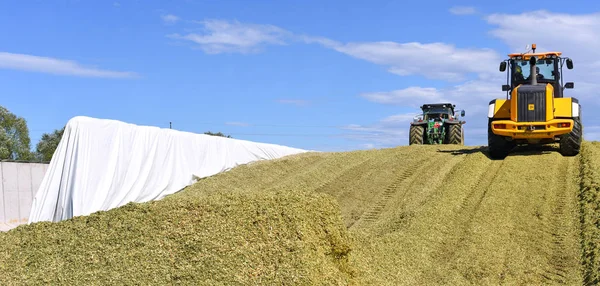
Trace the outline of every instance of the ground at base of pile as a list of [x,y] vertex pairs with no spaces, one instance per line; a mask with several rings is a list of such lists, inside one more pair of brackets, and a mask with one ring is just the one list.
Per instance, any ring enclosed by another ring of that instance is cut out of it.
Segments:
[[3,284],[39,283],[62,284],[168,284],[180,282],[205,285],[292,284],[347,285],[353,272],[346,262],[351,246],[335,199],[323,194],[288,191],[237,194],[225,193],[215,194],[189,201],[163,201],[141,204],[129,204],[120,208],[58,223],[40,223],[18,227],[11,232],[0,235],[0,241],[4,247],[0,252],[0,270]]

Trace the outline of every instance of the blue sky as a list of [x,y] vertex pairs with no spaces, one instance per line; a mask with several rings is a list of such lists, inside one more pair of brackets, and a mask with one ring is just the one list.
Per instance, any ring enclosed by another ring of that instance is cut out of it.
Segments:
[[408,124],[423,102],[450,101],[466,111],[466,145],[486,145],[487,103],[494,98],[502,98],[505,74],[498,72],[498,64],[509,52],[524,51],[527,44],[537,43],[539,50],[560,50],[575,61],[575,69],[565,73],[565,80],[576,82],[572,94],[582,101],[586,139],[600,138],[600,128],[592,111],[599,107],[595,90],[600,66],[600,18],[598,2],[590,1],[580,5],[563,5],[564,1],[525,2],[441,1],[189,1],[0,1],[0,104],[27,120],[33,148],[43,133],[60,128],[72,117],[81,115],[168,128],[170,120],[174,129],[193,132],[220,131],[236,138],[322,151],[341,151],[407,145]]

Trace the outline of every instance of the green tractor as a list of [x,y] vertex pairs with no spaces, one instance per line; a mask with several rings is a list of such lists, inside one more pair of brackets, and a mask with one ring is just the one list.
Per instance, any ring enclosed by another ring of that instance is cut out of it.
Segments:
[[455,111],[455,105],[448,103],[440,103],[436,104],[425,104],[420,107],[423,113],[414,117],[413,121],[410,126],[409,145],[418,144],[453,144],[464,145],[464,130],[463,126],[466,122],[458,119],[465,116],[465,110]]

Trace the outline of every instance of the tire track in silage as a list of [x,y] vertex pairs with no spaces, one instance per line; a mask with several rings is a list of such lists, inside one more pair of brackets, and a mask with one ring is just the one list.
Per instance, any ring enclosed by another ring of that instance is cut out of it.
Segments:
[[[424,173],[428,170],[437,170],[437,165],[441,165],[443,170],[439,173],[435,173],[442,178],[463,158],[455,157],[453,158],[448,155],[441,154],[437,154],[432,156],[422,158],[418,161],[412,164],[400,172],[392,183],[385,188],[380,197],[371,209],[364,214],[355,224],[362,227],[377,222],[386,208],[390,205],[390,202],[393,198],[406,195],[408,191],[413,189],[412,186],[420,179],[419,175]],[[404,218],[405,220],[411,215],[407,214]],[[422,198],[418,201],[425,200],[427,198]],[[437,187],[435,186],[430,189],[437,189]],[[446,163],[446,160],[450,160],[450,163]],[[398,206],[398,208],[402,208],[402,206]]]
[[561,162],[558,168],[558,175],[556,179],[556,183],[554,188],[555,201],[552,207],[551,220],[549,227],[549,232],[552,238],[551,245],[551,256],[549,259],[549,264],[553,269],[546,269],[546,272],[542,275],[550,282],[555,282],[561,284],[568,283],[566,278],[570,262],[569,257],[564,250],[568,247],[565,244],[564,221],[569,219],[569,216],[565,213],[565,208],[568,204],[567,193],[569,191],[567,182],[569,171],[569,162],[566,158],[562,158]]
[[[414,165],[415,161],[420,159],[415,157],[405,158],[407,155],[399,152],[387,152],[371,156],[357,164],[349,166],[314,189],[317,192],[327,193],[337,198],[342,208],[342,212],[347,212],[344,216],[348,228],[352,227],[364,214],[362,206],[354,207],[343,204],[350,201],[355,202],[357,201],[364,206],[371,205],[379,195],[376,186],[387,179],[387,175],[381,171],[386,169],[393,170],[404,167]],[[369,186],[369,182],[374,183]]]
[[490,185],[494,182],[503,166],[505,161],[491,161],[479,177],[476,183],[468,194],[461,202],[460,207],[451,221],[453,227],[449,227],[444,236],[448,238],[442,242],[438,249],[433,255],[439,261],[447,263],[454,264],[454,258],[457,252],[467,245],[466,242],[471,235],[471,230],[474,219],[487,195]]

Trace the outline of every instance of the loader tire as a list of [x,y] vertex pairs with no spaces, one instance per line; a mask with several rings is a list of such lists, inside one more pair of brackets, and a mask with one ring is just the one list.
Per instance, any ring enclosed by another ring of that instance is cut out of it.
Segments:
[[495,159],[503,159],[507,157],[510,152],[515,146],[515,144],[504,139],[504,137],[494,134],[491,125],[492,121],[490,118],[488,125],[488,150],[490,158]]
[[418,144],[422,145],[423,143],[424,145],[424,127],[420,125],[411,125],[410,128],[410,132],[409,145]]
[[449,125],[448,140],[448,144],[454,144],[463,145],[463,139],[462,141],[463,135],[462,125]]
[[560,153],[564,156],[575,156],[579,154],[581,146],[582,138],[582,130],[581,121],[579,117],[573,119],[573,128],[570,133],[562,135],[560,138]]

